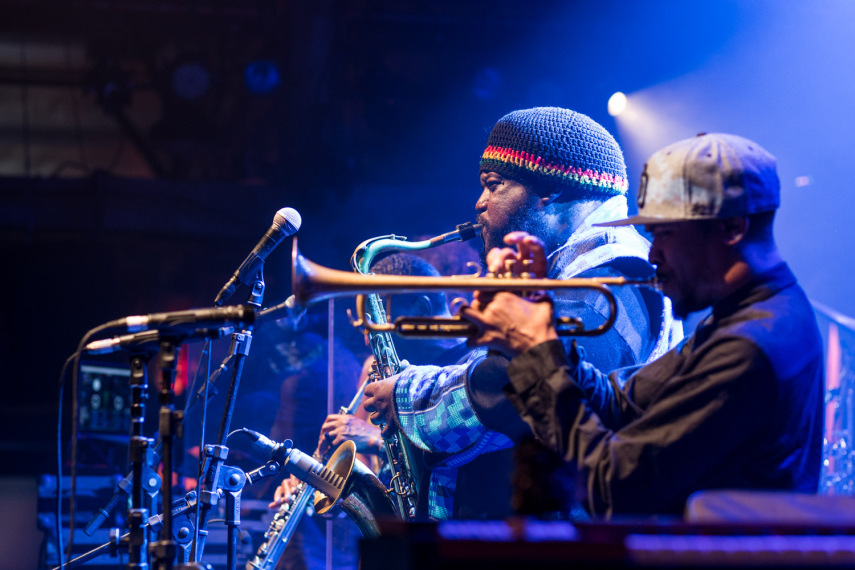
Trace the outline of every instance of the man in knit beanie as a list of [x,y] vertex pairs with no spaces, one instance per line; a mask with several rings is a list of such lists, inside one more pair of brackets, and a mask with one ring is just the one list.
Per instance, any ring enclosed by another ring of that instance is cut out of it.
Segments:
[[[627,215],[627,179],[622,152],[613,137],[601,126],[581,113],[562,108],[544,107],[511,112],[500,119],[492,129],[480,162],[481,194],[475,205],[486,251],[500,246],[507,233],[519,230],[538,237],[546,246],[548,278],[609,277],[648,278],[654,270],[647,260],[649,244],[633,227],[603,228],[593,224]],[[431,468],[426,511],[422,515],[433,519],[502,517],[510,514],[510,467],[514,458],[509,448],[531,433],[499,388],[509,360],[503,357],[476,350],[464,365],[440,367],[412,366],[399,375],[367,386],[365,405],[380,421],[401,430],[417,447],[443,455]],[[662,355],[683,333],[679,322],[673,320],[667,301],[656,291],[630,287],[615,288],[618,307],[616,324],[604,335],[579,339],[590,360],[605,370],[643,363]],[[555,293],[556,314],[581,318],[589,329],[601,324],[609,312],[605,297],[589,290],[573,289]]]

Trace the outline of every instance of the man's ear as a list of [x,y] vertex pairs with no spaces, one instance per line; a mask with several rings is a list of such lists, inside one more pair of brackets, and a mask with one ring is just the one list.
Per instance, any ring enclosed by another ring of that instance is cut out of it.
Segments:
[[563,191],[558,190],[551,193],[546,196],[541,197],[539,202],[541,207],[545,207],[554,202],[562,195]]
[[742,241],[745,237],[748,231],[750,223],[749,219],[745,216],[739,216],[737,217],[724,218],[720,220],[723,229],[725,241],[729,245],[734,245]]

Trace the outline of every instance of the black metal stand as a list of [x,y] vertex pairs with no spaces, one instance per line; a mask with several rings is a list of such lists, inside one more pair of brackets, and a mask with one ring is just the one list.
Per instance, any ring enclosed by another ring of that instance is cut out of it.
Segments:
[[[206,566],[198,561],[202,554],[208,533],[207,528],[211,510],[224,496],[226,509],[225,521],[228,529],[228,568],[233,570],[236,564],[238,531],[240,520],[240,495],[248,477],[242,470],[223,465],[229,453],[225,443],[232,418],[241,375],[251,342],[251,331],[232,334],[229,355],[211,377],[206,379],[206,386],[232,366],[232,376],[216,445],[204,445],[205,458],[204,481],[199,490],[198,505],[195,509],[195,524],[188,511],[181,512],[180,519],[173,520],[173,508],[162,513],[162,524],[157,541],[148,544],[146,529],[153,526],[145,523],[149,510],[143,503],[143,492],[147,492],[150,504],[156,494],[157,481],[161,485],[162,505],[172,504],[172,485],[174,440],[179,434],[184,413],[174,409],[173,385],[176,373],[176,356],[181,337],[160,340],[158,358],[161,380],[158,446],[161,452],[158,459],[157,447],[152,447],[152,440],[143,436],[144,412],[147,386],[146,373],[147,358],[131,355],[131,386],[133,399],[130,454],[133,469],[119,484],[111,500],[86,527],[85,532],[91,535],[123,499],[132,493],[132,507],[129,512],[129,531],[115,546],[104,545],[98,554],[87,553],[88,560],[121,546],[128,548],[129,560],[127,569],[148,570],[147,553],[152,559],[152,569],[159,570],[202,568]],[[247,304],[261,308],[265,287],[261,266],[255,277]],[[279,468],[271,468],[269,463],[253,473],[256,480],[277,473]],[[163,466],[163,477],[161,481],[152,468],[161,459]],[[196,402],[204,391],[204,386],[188,405],[188,409]],[[176,556],[180,550],[181,560],[176,567]]]
[[[130,555],[132,537],[130,532],[120,536],[111,532],[111,541],[83,554],[61,566],[52,570],[70,570],[101,556],[109,554],[113,556],[126,552]],[[191,491],[174,503],[169,511],[174,521],[183,518],[189,518],[190,513],[195,512],[197,503],[195,491]],[[164,514],[159,514],[149,518],[140,525],[141,529],[145,532],[159,532],[162,528]],[[181,543],[180,528],[176,541]]]
[[[131,356],[130,369],[130,384],[132,396],[131,421],[131,437],[129,447],[129,454],[132,467],[133,481],[150,483],[153,477],[159,478],[152,469],[153,457],[152,440],[144,436],[145,407],[148,387],[147,372],[148,353]],[[132,485],[132,505],[128,515],[129,532],[128,545],[129,560],[126,566],[127,570],[147,570],[149,566],[147,560],[148,536],[145,526],[154,495],[148,494],[148,500],[144,500],[143,491],[145,490],[143,484]]]
[[[291,440],[286,440],[281,451],[263,465],[247,474],[237,467],[224,466],[220,469],[221,485],[217,487],[217,495],[223,494],[226,502],[226,512],[225,519],[229,529],[229,542],[227,546],[229,569],[235,569],[237,554],[237,538],[240,521],[240,499],[243,487],[247,484],[253,484],[280,473],[291,449]],[[207,564],[189,561],[194,532],[193,516],[198,510],[197,491],[190,491],[183,498],[176,501],[168,512],[172,528],[172,536],[176,549],[183,561],[175,565],[175,569],[199,569],[210,568]],[[119,553],[129,552],[133,548],[131,532],[119,536],[117,531],[108,542],[52,570],[70,570],[98,557],[109,554],[114,556]],[[143,531],[162,532],[168,514],[164,513],[147,518],[140,527]]]
[[239,495],[246,479],[242,471],[224,466],[229,451],[225,444],[233,412],[243,366],[251,344],[251,332],[233,333],[230,354],[235,356],[233,371],[216,445],[206,445],[204,449],[205,459],[204,479],[199,495],[199,505],[196,528],[197,537],[191,552],[191,561],[201,560],[208,533],[207,528],[211,510],[220,500],[219,489],[224,490],[226,501],[226,521],[229,533],[228,542],[229,568],[234,568],[235,559],[232,555],[233,549],[236,553],[237,529],[240,521],[239,512]]
[[[147,462],[143,467],[143,477],[138,477],[132,468],[116,486],[116,490],[111,498],[96,514],[83,530],[88,536],[92,536],[121,502],[127,500],[135,487],[135,481],[141,481],[141,486],[148,498],[147,508],[151,511],[154,498],[161,488],[161,478],[153,468],[160,463],[162,441],[158,434],[155,445],[151,446],[151,439],[148,440],[148,450],[151,454]],[[207,395],[208,400],[218,393],[213,388],[218,378],[232,368],[235,358],[234,354],[229,354],[221,363],[219,367],[207,378],[206,384],[201,387],[185,407],[184,413],[186,416],[196,403],[204,396],[206,385],[209,389]],[[131,386],[133,392],[135,379],[133,375],[135,368],[134,360],[137,356],[131,355]],[[134,403],[136,406],[136,394],[132,395]],[[144,400],[147,395],[144,391],[141,396]],[[134,454],[133,441],[130,453]],[[144,354],[146,359],[150,358],[151,354]],[[132,425],[132,436],[136,434]]]
[[[159,425],[159,432],[162,439],[162,458],[163,473],[161,494],[163,505],[172,505],[172,496],[173,455],[174,439],[179,433],[182,412],[174,411],[174,402],[173,385],[176,374],[177,362],[177,342],[170,340],[162,340],[158,357],[158,367],[161,372],[161,379]],[[159,539],[150,545],[150,552],[152,556],[153,568],[157,570],[173,570],[176,554],[176,543],[172,535],[173,516],[172,509],[165,509],[163,513],[163,526],[159,534]]]

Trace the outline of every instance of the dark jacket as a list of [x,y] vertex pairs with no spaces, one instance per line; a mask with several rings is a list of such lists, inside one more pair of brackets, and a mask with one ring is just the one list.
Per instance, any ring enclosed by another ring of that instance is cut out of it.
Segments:
[[606,376],[582,360],[574,365],[559,342],[544,343],[513,359],[509,367],[508,397],[542,442],[577,470],[586,486],[587,507],[591,512],[609,516],[620,513],[679,514],[691,492],[712,488],[775,489],[816,492],[819,477],[822,445],[823,348],[811,305],[786,264],[781,264],[714,306],[710,317],[700,324],[694,335],[656,361],[641,368],[623,369]]

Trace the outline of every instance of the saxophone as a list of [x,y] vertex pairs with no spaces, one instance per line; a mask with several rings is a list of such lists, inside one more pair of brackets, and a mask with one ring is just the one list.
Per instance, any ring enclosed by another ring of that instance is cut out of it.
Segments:
[[[420,480],[419,463],[415,460],[414,451],[401,430],[397,430],[389,436],[384,438],[384,446],[387,458],[387,465],[391,473],[391,492],[394,496],[398,517],[405,521],[415,520],[418,488],[417,482]],[[481,226],[469,222],[457,226],[456,230],[430,239],[416,242],[407,242],[405,237],[391,235],[378,237],[367,240],[358,246],[351,259],[351,265],[356,272],[367,276],[372,262],[376,255],[384,251],[399,250],[423,250],[454,241],[463,241],[473,238],[480,233]],[[369,331],[369,335],[374,361],[368,382],[384,379],[399,373],[406,367],[407,363],[398,357],[390,332]],[[373,323],[384,324],[388,322],[380,296],[376,294],[368,294],[366,302],[366,313]]]

